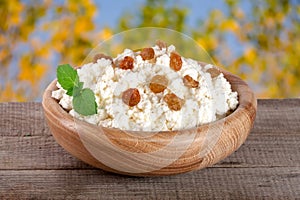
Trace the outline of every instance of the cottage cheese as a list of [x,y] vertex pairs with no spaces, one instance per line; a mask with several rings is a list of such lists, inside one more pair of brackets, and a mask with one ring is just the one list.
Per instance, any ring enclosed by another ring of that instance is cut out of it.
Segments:
[[[52,92],[52,97],[58,100],[60,105],[73,116],[80,119],[100,126],[117,128],[125,130],[146,131],[162,131],[175,130],[194,127],[206,123],[212,122],[225,116],[230,110],[234,110],[238,104],[237,92],[232,92],[230,84],[221,72],[217,77],[213,77],[206,71],[214,66],[210,65],[202,66],[194,60],[182,57],[182,66],[179,71],[175,71],[169,67],[171,52],[175,51],[175,47],[172,45],[166,48],[161,48],[157,46],[152,47],[155,53],[156,59],[154,63],[147,60],[143,60],[141,55],[129,49],[125,49],[123,53],[118,55],[113,61],[104,58],[98,59],[96,63],[88,63],[77,69],[80,81],[84,83],[84,88],[89,88],[94,91],[98,108],[98,113],[90,116],[82,116],[74,111],[72,103],[72,97],[68,96],[63,88],[57,83],[58,90]],[[154,94],[149,88],[150,79],[156,75],[162,75],[168,78],[169,82],[168,86],[163,92]],[[122,101],[122,93],[129,88],[137,88],[140,94],[140,102],[135,106],[130,107]],[[182,108],[178,111],[171,110],[163,99],[164,95],[173,93],[178,97],[185,100]],[[120,68],[114,68],[113,63],[123,60],[125,56],[131,56],[134,60],[134,68],[131,70],[124,70]],[[184,85],[183,78],[187,74],[200,84],[198,88],[189,88]]]

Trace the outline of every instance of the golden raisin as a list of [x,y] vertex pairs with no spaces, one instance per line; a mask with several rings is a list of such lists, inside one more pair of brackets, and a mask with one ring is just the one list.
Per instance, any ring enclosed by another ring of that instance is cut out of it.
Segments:
[[178,71],[181,69],[182,65],[182,63],[181,56],[174,52],[172,52],[170,56],[170,66],[173,70]]
[[106,55],[102,53],[99,53],[95,55],[93,59],[93,63],[97,63],[97,59],[98,60],[102,58],[110,60],[113,62],[113,61],[112,57]]
[[145,60],[150,60],[154,58],[155,54],[154,50],[152,49],[154,48],[143,48],[140,55],[141,55],[142,59]]
[[183,82],[186,87],[193,88],[197,88],[199,86],[199,82],[195,80],[190,76],[189,75],[185,75],[183,79]]
[[209,73],[210,73],[212,78],[214,78],[218,76],[219,76],[220,72],[221,73],[217,68],[213,67],[211,68],[210,68],[206,71]]
[[149,87],[152,92],[157,93],[163,92],[167,87],[168,86],[168,82],[169,82],[167,78],[165,76],[159,75],[155,75],[151,80]]
[[122,97],[122,101],[129,106],[132,106],[130,107],[137,105],[140,101],[140,94],[138,89],[134,88],[131,88],[127,89],[127,90],[123,92]]
[[163,48],[167,48],[167,44],[164,42],[160,40],[158,40],[157,39],[156,44],[162,51]]
[[164,100],[167,104],[170,110],[179,111],[182,107],[184,103],[184,100],[178,97],[173,93],[171,93],[166,95],[165,95],[163,99],[164,99]]
[[124,59],[119,62],[119,66],[120,68],[125,70],[132,69],[133,69],[134,65],[133,67],[134,60],[133,58],[129,56],[125,56]]

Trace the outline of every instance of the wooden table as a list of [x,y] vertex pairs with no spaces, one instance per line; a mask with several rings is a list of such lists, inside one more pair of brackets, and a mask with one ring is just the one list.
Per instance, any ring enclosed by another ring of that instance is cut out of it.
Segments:
[[97,199],[101,198],[126,199],[139,199],[143,197],[153,199],[190,199],[263,199],[267,198],[282,199],[300,199],[300,99],[286,99],[284,100],[259,100],[257,117],[253,130],[244,145],[232,155],[212,167],[189,173],[166,177],[142,178],[123,176],[105,172],[94,168],[80,161],[69,154],[56,143],[49,130],[44,120],[42,108],[40,103],[0,103],[0,199],[22,199],[26,198],[41,199]]

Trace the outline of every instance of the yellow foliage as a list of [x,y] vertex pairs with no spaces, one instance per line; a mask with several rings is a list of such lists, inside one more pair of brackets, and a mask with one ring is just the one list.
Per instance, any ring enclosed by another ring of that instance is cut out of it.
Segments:
[[0,102],[18,101],[25,101],[26,99],[22,94],[21,92],[16,92],[11,82],[7,82],[4,88],[1,88],[0,86]]
[[235,33],[235,32],[239,31],[240,27],[238,23],[233,19],[229,19],[222,21],[222,23],[220,25],[220,30],[223,31],[231,31]]
[[274,18],[272,17],[266,17],[265,20],[266,27],[271,28],[273,28],[274,27],[276,23]]
[[43,59],[47,59],[50,53],[49,50],[50,50],[48,46],[47,45],[43,45],[41,41],[34,39],[30,42],[30,43],[33,49],[33,50],[32,54],[39,58]]
[[213,19],[221,19],[223,16],[223,12],[221,10],[215,9],[211,11],[211,16],[209,16]]
[[21,18],[20,14],[23,10],[24,9],[24,5],[19,1],[7,1],[8,3],[8,14],[9,12],[8,20],[9,21],[5,22],[11,26],[15,26],[17,25],[21,22]]
[[234,17],[238,18],[239,19],[244,19],[245,15],[242,9],[241,8],[237,8],[235,9],[234,10]]
[[286,18],[284,14],[281,12],[277,12],[275,16],[277,22],[282,23],[283,23]]
[[4,60],[9,54],[9,53],[8,49],[1,49],[0,52],[0,60]]
[[84,16],[81,16],[76,19],[74,31],[75,35],[80,35],[84,33],[93,29],[94,27],[93,23],[89,21],[89,19],[88,18]]
[[5,36],[0,34],[0,46],[5,44],[6,40]]
[[255,63],[256,61],[256,50],[253,48],[247,48],[244,53],[244,57],[246,61],[246,62],[251,63]]
[[40,58],[42,58],[47,59],[49,56],[50,55],[49,48],[48,46],[41,46],[37,48],[34,53]]
[[97,39],[100,40],[106,40],[112,37],[113,33],[112,30],[106,27],[107,28],[104,28],[99,32],[98,37]]
[[217,42],[216,38],[207,36],[204,37],[200,38],[199,38],[196,40],[199,45],[208,51],[209,51],[216,48],[218,43]]
[[265,92],[261,94],[260,95],[261,98],[265,98],[276,97],[276,96],[280,98],[283,96],[279,96],[278,91],[278,86],[274,84],[270,85],[270,86],[266,88]]
[[[292,85],[293,85],[297,84],[297,80],[294,74],[289,71],[290,72],[286,72],[284,78],[285,81],[287,86]],[[299,93],[300,95],[300,91],[299,89]]]
[[30,56],[23,56],[20,61],[20,70],[19,77],[18,77],[20,81],[27,81],[32,85],[30,86],[35,87],[36,85],[44,75],[48,67],[40,63],[34,64],[32,64]]

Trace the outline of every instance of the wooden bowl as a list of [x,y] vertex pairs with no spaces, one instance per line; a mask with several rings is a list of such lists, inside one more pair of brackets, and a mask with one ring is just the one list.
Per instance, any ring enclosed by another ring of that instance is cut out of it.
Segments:
[[148,132],[123,131],[118,129],[100,127],[74,118],[70,115],[60,106],[56,100],[51,97],[51,92],[56,89],[56,79],[51,83],[46,90],[43,96],[43,106],[46,119],[53,135],[56,140],[63,148],[76,157],[85,162],[95,167],[108,171],[121,174],[137,176],[149,176],[168,175],[182,173],[203,168],[214,164],[223,159],[240,147],[248,135],[253,125],[256,114],[257,104],[256,98],[246,83],[236,76],[228,72],[222,70],[225,77],[231,84],[232,90],[238,92],[239,104],[235,111],[223,119],[204,125],[189,129],[176,131]]

